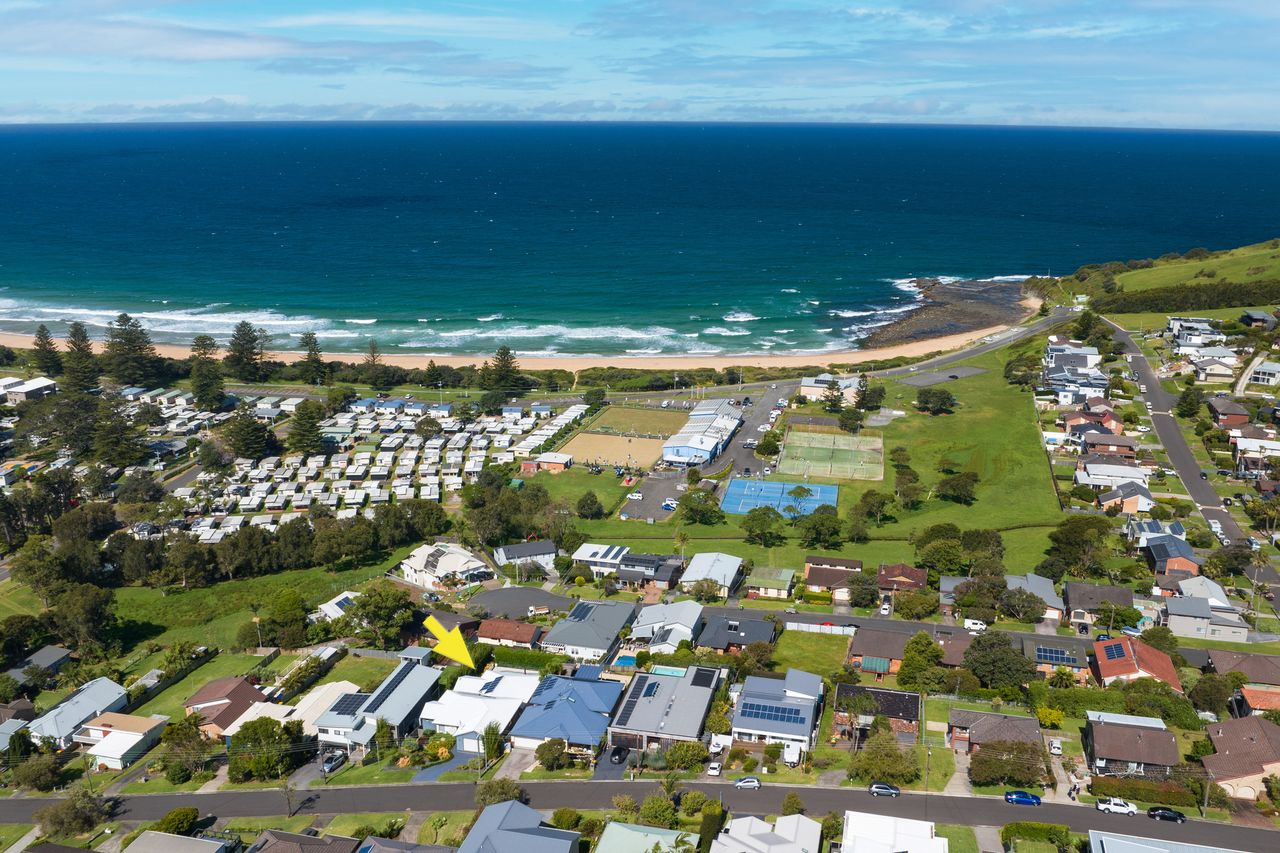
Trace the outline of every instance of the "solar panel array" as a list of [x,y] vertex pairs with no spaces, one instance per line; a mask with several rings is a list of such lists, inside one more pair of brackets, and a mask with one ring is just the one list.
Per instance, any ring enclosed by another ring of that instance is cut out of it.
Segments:
[[399,685],[410,673],[413,667],[409,665],[403,665],[382,686],[373,697],[366,709],[366,713],[375,713]]
[[357,693],[355,694],[347,694],[340,697],[330,709],[329,713],[341,715],[350,715],[355,713],[361,706],[368,697],[368,694]]
[[644,689],[649,679],[647,675],[638,675],[633,683],[628,698],[622,707],[615,724],[620,727],[626,726],[639,700],[641,691]]
[[775,705],[770,705],[754,702],[743,702],[740,713],[741,717],[775,721],[793,724],[800,724],[804,719],[800,709]]
[[1119,642],[1114,642],[1103,647],[1103,651],[1107,660],[1119,660],[1125,658],[1125,649],[1123,644]]
[[1053,664],[1061,664],[1078,665],[1078,659],[1076,655],[1063,649],[1041,646],[1037,646],[1036,651],[1037,662]]
[[714,686],[717,676],[716,670],[704,668],[696,668],[691,683],[695,687],[710,688]]
[[657,682],[647,683],[644,689],[643,698],[652,698],[658,691],[661,685]]

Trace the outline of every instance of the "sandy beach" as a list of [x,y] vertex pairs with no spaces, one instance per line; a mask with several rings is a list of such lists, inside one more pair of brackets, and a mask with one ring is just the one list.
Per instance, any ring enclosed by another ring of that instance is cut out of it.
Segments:
[[[522,367],[532,370],[558,369],[576,371],[594,367],[610,366],[643,369],[686,369],[699,367],[719,369],[742,365],[765,367],[794,367],[810,365],[853,364],[900,357],[916,357],[931,353],[956,349],[1010,327],[1001,325],[879,348],[789,355],[783,354],[692,356],[567,356],[525,357],[517,351]],[[383,363],[410,368],[423,368],[433,359],[437,364],[453,366],[477,365],[485,360],[486,355],[437,355],[424,354],[383,354]],[[0,332],[0,343],[15,348],[30,349],[32,342],[31,337]],[[171,344],[156,344],[157,351],[163,356],[179,359],[189,357],[188,347]],[[358,363],[364,358],[361,353],[325,352],[325,360]],[[267,354],[270,359],[286,362],[296,361],[301,355],[296,351],[272,351]],[[1023,303],[1033,310],[1038,306],[1031,300]]]

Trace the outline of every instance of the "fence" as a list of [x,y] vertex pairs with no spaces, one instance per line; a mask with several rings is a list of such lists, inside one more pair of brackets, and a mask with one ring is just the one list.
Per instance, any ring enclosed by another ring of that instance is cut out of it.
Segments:
[[823,625],[807,623],[788,622],[784,624],[785,630],[811,633],[835,635],[854,636],[857,630],[855,626]]

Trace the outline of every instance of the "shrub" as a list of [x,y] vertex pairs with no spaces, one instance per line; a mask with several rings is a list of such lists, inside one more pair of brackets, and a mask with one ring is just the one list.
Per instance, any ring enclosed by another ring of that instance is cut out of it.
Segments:
[[1011,741],[985,743],[972,757],[969,770],[970,781],[978,785],[1012,784],[1037,785],[1045,775],[1043,745]]
[[581,820],[577,827],[578,831],[585,836],[591,838],[597,837],[602,833],[604,826],[604,822],[598,818],[588,818]]
[[1091,793],[1098,797],[1108,796],[1172,806],[1194,807],[1198,805],[1198,799],[1186,786],[1177,782],[1095,776],[1090,787]]
[[833,597],[831,593],[820,591],[806,591],[803,592],[802,597],[804,602],[814,604],[831,604]]
[[182,835],[188,834],[199,819],[199,809],[192,807],[179,807],[170,811],[159,821],[151,827],[154,831]]
[[717,801],[709,800],[704,805],[701,815],[699,830],[699,837],[698,850],[703,851],[709,850],[711,845],[722,828],[724,815],[721,806]]
[[655,793],[645,798],[640,807],[638,815],[638,819],[641,824],[658,827],[673,828],[677,821],[677,813],[673,803],[666,795]]
[[743,770],[748,773],[755,771],[759,765],[758,760],[754,757],[748,757],[743,762]]
[[707,801],[707,796],[700,791],[692,790],[683,793],[680,803],[681,809],[684,814],[688,816],[692,816],[699,813]]
[[20,764],[11,772],[12,780],[17,786],[43,792],[52,791],[59,781],[59,773],[56,761],[52,756],[36,756]]
[[803,814],[805,811],[805,806],[802,800],[796,792],[790,791],[785,796],[782,803],[782,815],[786,816]]
[[578,826],[581,820],[581,815],[577,810],[569,807],[563,807],[555,810],[552,817],[551,824],[557,828],[565,830],[573,830]]
[[1045,728],[1057,729],[1061,726],[1065,718],[1065,714],[1060,709],[1043,706],[1036,708],[1036,716],[1040,725]]
[[1067,851],[1073,849],[1069,827],[1065,825],[1024,821],[1011,823],[1004,826],[1001,831],[1001,840],[1007,849],[1011,848],[1013,840],[1022,840],[1044,842],[1055,845],[1059,851]]
[[707,748],[700,743],[683,741],[674,744],[668,748],[666,754],[668,766],[677,769],[690,769],[699,765],[707,759]]
[[510,800],[525,801],[525,791],[514,780],[504,779],[491,779],[480,783],[476,788],[475,801],[478,806],[482,807],[503,802]]
[[193,774],[189,766],[185,764],[177,762],[171,762],[165,766],[165,777],[167,781],[175,785],[179,785],[185,783],[191,779]]

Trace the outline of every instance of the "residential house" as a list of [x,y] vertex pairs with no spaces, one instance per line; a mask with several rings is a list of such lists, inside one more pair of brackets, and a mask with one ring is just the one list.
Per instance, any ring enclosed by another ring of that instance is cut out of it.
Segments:
[[1155,574],[1159,575],[1163,574],[1182,573],[1193,575],[1199,574],[1203,560],[1196,556],[1192,548],[1185,540],[1166,535],[1148,538],[1143,549],[1148,564]]
[[572,557],[573,563],[581,563],[590,568],[595,578],[599,579],[607,576],[616,575],[624,557],[628,554],[629,548],[625,546],[585,543],[576,549]]
[[152,830],[144,830],[128,846],[129,853],[234,853],[240,846],[238,839],[192,837]]
[[1130,459],[1136,458],[1138,445],[1138,441],[1134,438],[1121,435],[1115,435],[1108,432],[1088,432],[1080,435],[1082,452],[1087,453],[1122,457]]
[[554,542],[550,540],[541,540],[501,546],[494,549],[494,560],[500,566],[511,564],[528,568],[536,567],[538,573],[552,577],[556,577],[555,560],[559,552]]
[[1074,481],[1078,485],[1086,485],[1096,489],[1109,491],[1126,482],[1134,482],[1146,487],[1151,474],[1150,470],[1122,457],[1091,455],[1081,457],[1077,464]]
[[731,718],[731,734],[734,740],[755,743],[782,743],[786,752],[783,756],[791,763],[798,762],[801,754],[812,749],[815,743],[824,689],[821,677],[798,669],[788,669],[784,678],[748,676],[734,696],[734,706]]
[[320,743],[349,751],[364,751],[373,739],[379,720],[385,720],[391,727],[397,741],[417,728],[420,712],[424,704],[440,694],[438,682],[442,670],[412,662],[403,661],[388,675],[372,693],[355,692],[341,695],[316,722]]
[[[772,824],[760,818],[752,816],[737,817],[728,821],[718,835],[713,838],[709,853],[817,853],[822,847],[822,826],[820,822],[801,814],[778,817]],[[609,849],[602,846],[601,853],[608,853]]]
[[449,585],[485,579],[492,576],[492,571],[487,563],[459,545],[451,543],[440,542],[433,544],[425,544],[417,548],[399,563],[401,574],[408,583],[430,590],[437,590]]
[[244,853],[356,853],[360,845],[359,840],[339,835],[312,835],[292,833],[273,829],[263,831]]
[[517,715],[539,686],[539,676],[505,668],[493,668],[480,675],[459,677],[452,690],[445,691],[438,699],[424,704],[418,715],[423,732],[440,731],[454,735],[457,749],[479,755],[484,754],[483,735],[490,723],[505,737]]
[[554,474],[561,473],[573,465],[573,457],[569,454],[554,452],[543,452],[536,459],[539,471],[545,471]]
[[844,813],[843,832],[840,848],[841,853],[924,853],[948,853],[949,843],[947,837],[937,835],[934,822],[890,816],[882,813],[848,811]]
[[711,648],[723,653],[738,653],[754,642],[773,643],[776,631],[776,624],[763,619],[743,616],[729,616],[713,615],[707,617],[703,628],[696,642],[697,648]]
[[764,598],[773,599],[787,599],[791,597],[795,574],[795,570],[783,568],[761,567],[752,570],[746,579],[744,583],[747,598],[752,599]]
[[1210,724],[1207,732],[1215,751],[1201,760],[1215,783],[1221,785],[1230,797],[1253,801],[1266,790],[1263,780],[1269,776],[1280,774],[1280,727],[1261,716],[1249,716]]
[[952,708],[949,712],[946,740],[946,744],[955,751],[969,754],[979,751],[984,744],[999,742],[1019,742],[1043,745],[1042,733],[1035,718],[966,710]]
[[71,658],[71,652],[63,647],[52,645],[46,645],[20,661],[6,673],[17,682],[19,686],[23,686],[29,681],[25,671],[32,667],[38,667],[56,675]]
[[555,624],[542,640],[543,650],[558,654],[565,654],[579,661],[596,662],[610,657],[620,642],[619,632],[634,619],[634,607],[630,604],[582,600],[576,604],[566,617]]
[[1178,637],[1206,639],[1210,638],[1230,642],[1244,643],[1248,641],[1249,626],[1234,608],[1214,609],[1207,598],[1188,596],[1177,596],[1164,598],[1164,611],[1165,623],[1173,634]]
[[1093,650],[1094,660],[1093,667],[1096,680],[1104,686],[1108,686],[1117,681],[1131,681],[1143,678],[1153,678],[1167,684],[1177,691],[1182,692],[1181,682],[1169,655],[1137,639],[1125,635],[1115,639],[1095,641]]
[[971,579],[966,576],[948,576],[944,575],[939,577],[939,595],[940,611],[943,616],[954,617],[958,611],[958,606],[956,598],[958,587]]
[[1064,601],[1073,626],[1090,626],[1094,624],[1104,602],[1109,602],[1117,607],[1133,607],[1133,591],[1124,587],[1106,586],[1076,582],[1068,582],[1064,588]]
[[1251,328],[1258,328],[1270,330],[1276,327],[1276,317],[1270,312],[1252,309],[1246,309],[1238,319],[1241,324]]
[[868,627],[862,627],[857,630],[850,644],[849,653],[849,664],[865,672],[880,675],[896,673],[901,665],[906,643],[912,635],[906,632]]
[[318,684],[297,700],[289,719],[302,721],[304,736],[315,738],[319,735],[317,722],[333,705],[343,695],[360,692],[356,683],[344,680]]
[[42,399],[57,392],[57,383],[53,380],[46,377],[36,377],[8,388],[5,392],[8,404],[12,406],[16,406],[24,402]]
[[1206,402],[1215,425],[1221,428],[1228,428],[1246,425],[1250,419],[1249,411],[1242,405],[1227,397],[1212,397]]
[[915,741],[920,730],[921,710],[921,695],[917,692],[842,683],[836,685],[834,704],[834,728],[846,739],[852,739],[855,730],[867,730],[876,717],[886,718],[891,728],[901,739]]
[[96,766],[114,770],[121,770],[129,766],[155,745],[167,723],[167,717],[145,717],[114,712],[108,712],[85,722],[73,737],[73,741],[87,747],[86,752]]
[[76,689],[50,710],[29,723],[26,727],[33,741],[39,742],[43,738],[50,738],[58,749],[66,749],[70,747],[76,734],[86,722],[108,712],[121,710],[128,703],[128,695],[124,688],[104,676],[87,682]]
[[863,564],[858,560],[810,555],[805,558],[805,563],[803,585],[806,591],[831,593],[834,602],[846,602],[850,599],[849,580],[855,574],[861,573]]
[[1023,654],[1035,663],[1037,672],[1044,678],[1048,678],[1061,669],[1065,669],[1071,673],[1077,684],[1085,684],[1088,680],[1090,672],[1089,663],[1089,654],[1092,644],[1086,637],[1066,637],[1038,634],[1034,636],[1021,636],[1015,642],[1020,643]]
[[1280,441],[1261,438],[1252,438],[1238,437],[1232,443],[1233,458],[1236,475],[1246,479],[1257,479],[1267,473],[1273,460],[1280,457]]
[[[431,611],[428,615],[436,620],[446,632],[451,632],[455,627],[464,636],[469,638],[474,636],[478,631],[483,620],[465,613],[460,613],[449,611]],[[421,655],[431,650],[421,647],[409,647],[415,650],[408,653],[413,656]],[[427,663],[426,658],[430,655],[425,655],[419,660],[414,661],[420,663]]]
[[457,853],[507,853],[512,850],[527,853],[578,853],[580,835],[575,832],[553,828],[545,823],[540,813],[514,799],[498,804],[487,806],[476,819]]
[[1176,736],[1157,718],[1087,711],[1087,723],[1084,731],[1083,742],[1090,771],[1095,775],[1158,778],[1167,778],[1182,759]]
[[1125,536],[1129,542],[1139,548],[1144,548],[1151,537],[1166,535],[1185,540],[1187,531],[1180,521],[1161,521],[1153,519],[1144,519],[1130,518],[1125,525]]
[[681,675],[638,672],[629,684],[620,706],[608,728],[607,742],[611,746],[625,746],[635,749],[646,750],[654,746],[665,748],[678,741],[699,741],[702,735],[704,722],[720,680],[721,672],[711,667],[693,666],[685,669]]
[[292,719],[297,709],[293,706],[264,701],[255,703],[223,730],[222,738],[229,744],[244,726],[256,720],[269,718],[277,721],[282,725]]
[[834,382],[844,402],[851,405],[857,402],[859,381],[858,377],[838,378],[829,373],[822,373],[815,376],[802,378],[799,388],[799,395],[807,400],[821,400],[828,391],[830,384]]
[[672,589],[679,579],[684,567],[683,560],[677,555],[644,554],[628,552],[622,558],[617,569],[616,581],[623,586],[640,589],[650,585],[660,590]]
[[476,641],[495,645],[536,649],[543,629],[539,625],[507,619],[484,619],[480,624],[476,634]]
[[1047,578],[1033,573],[1023,575],[1006,575],[1005,579],[1007,590],[1020,589],[1030,592],[1040,598],[1045,604],[1045,610],[1040,618],[1047,620],[1061,621],[1065,612],[1065,604],[1062,598],[1057,594],[1053,581]]
[[928,589],[928,573],[926,569],[899,563],[900,564],[880,564],[877,575],[877,585],[880,593],[893,595],[901,591],[915,591]]
[[1202,358],[1192,363],[1197,382],[1208,383],[1230,383],[1234,378],[1234,369],[1231,364],[1216,358]]
[[334,620],[343,616],[361,594],[360,592],[344,591],[328,601],[321,604],[311,616],[313,622]]
[[229,727],[253,705],[265,701],[267,697],[253,684],[241,676],[229,676],[208,682],[188,698],[183,705],[187,714],[198,714],[201,722],[200,729],[207,738],[221,739]]
[[608,821],[594,848],[599,853],[666,853],[680,849],[679,844],[697,841],[697,834],[688,830],[679,830],[633,824],[617,821]]
[[683,601],[669,604],[653,604],[642,607],[631,627],[630,643],[647,648],[651,653],[674,653],[682,642],[687,642],[691,648],[701,630],[703,606],[695,601]]
[[1238,716],[1256,715],[1280,709],[1280,657],[1215,649],[1210,649],[1208,669],[1221,674],[1239,673],[1246,681],[1231,699],[1230,708],[1233,715]]
[[572,678],[555,675],[544,676],[510,731],[511,742],[516,748],[533,749],[549,739],[563,739],[571,751],[593,755],[606,734],[611,717],[624,688],[620,682],[600,680],[600,667],[582,666]]
[[694,555],[690,560],[688,566],[680,582],[681,588],[688,592],[699,580],[709,579],[717,585],[719,596],[725,598],[738,586],[742,573],[742,559],[731,555],[715,552],[705,552]]
[[1116,435],[1125,435],[1125,427],[1121,418],[1112,411],[1093,412],[1077,411],[1064,413],[1060,419],[1064,431],[1070,433],[1075,432],[1081,434],[1078,428],[1088,425],[1092,425],[1100,427],[1107,432]]
[[0,703],[0,723],[7,723],[11,721],[30,722],[36,718],[35,706],[30,700],[24,697],[18,697],[11,702],[5,703]]
[[1280,384],[1280,363],[1272,361],[1263,361],[1253,367],[1248,380],[1249,383],[1273,386]]
[[1144,512],[1149,512],[1155,505],[1155,500],[1146,486],[1136,482],[1123,482],[1114,489],[1098,494],[1098,507],[1104,511],[1115,509],[1119,514],[1132,515]]
[[958,629],[937,629],[937,640],[943,651],[941,665],[950,668],[961,668],[965,665],[964,656],[975,637],[966,631]]

